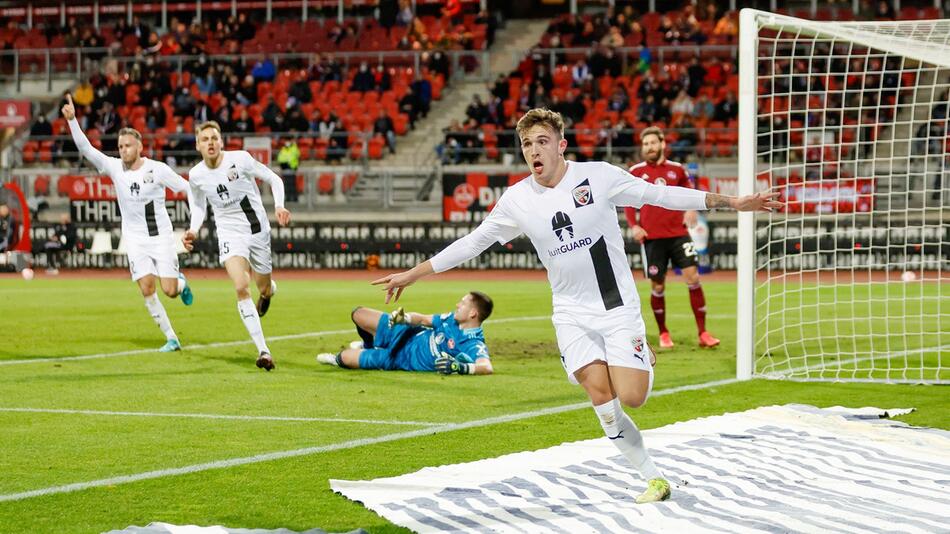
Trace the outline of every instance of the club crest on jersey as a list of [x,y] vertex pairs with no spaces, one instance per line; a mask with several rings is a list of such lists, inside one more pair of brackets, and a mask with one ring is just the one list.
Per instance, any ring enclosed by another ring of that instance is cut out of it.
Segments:
[[449,338],[447,341],[447,345],[449,349],[454,349],[455,347],[455,341],[453,338]]
[[657,185],[666,185],[666,183],[667,183],[665,179],[661,177],[659,177],[653,182]]
[[593,203],[594,201],[588,178],[586,179],[572,190],[572,194],[574,201],[575,207],[579,208]]
[[141,186],[136,182],[132,182],[130,186],[130,194],[133,195],[139,195]]
[[154,177],[153,172],[154,171],[150,170],[145,174],[143,181],[145,184],[149,184],[154,183]]
[[234,181],[238,179],[239,177],[238,171],[236,167],[236,165],[232,165],[230,169],[229,169],[227,173],[227,177],[229,181]]
[[229,192],[227,186],[223,184],[219,184],[216,189],[218,195],[221,200],[225,200],[225,198],[229,198]]
[[567,234],[568,239],[573,239],[574,233],[572,222],[568,215],[563,212],[557,211],[552,219],[552,229],[560,241],[564,242],[564,234]]
[[676,173],[673,171],[668,171],[667,173],[667,177],[670,179],[675,179],[676,177]]

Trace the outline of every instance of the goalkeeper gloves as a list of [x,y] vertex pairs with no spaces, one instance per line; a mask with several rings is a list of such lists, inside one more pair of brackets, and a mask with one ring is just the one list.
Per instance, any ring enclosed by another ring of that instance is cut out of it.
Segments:
[[409,316],[405,311],[403,307],[399,307],[390,314],[389,321],[389,326],[391,327],[395,325],[404,324],[409,325]]
[[449,375],[454,373],[463,375],[466,374],[474,374],[474,364],[459,362],[446,352],[442,352],[440,357],[435,360],[435,367],[437,372],[444,375]]

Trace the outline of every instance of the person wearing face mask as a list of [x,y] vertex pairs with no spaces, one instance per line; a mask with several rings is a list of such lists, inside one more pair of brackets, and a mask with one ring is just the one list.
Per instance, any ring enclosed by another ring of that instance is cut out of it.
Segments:
[[67,102],[62,109],[62,117],[67,120],[72,138],[82,155],[101,172],[111,178],[122,215],[122,233],[127,245],[128,261],[132,279],[138,285],[150,315],[166,337],[166,342],[158,351],[163,352],[181,351],[181,345],[156,291],[157,284],[170,299],[180,297],[184,305],[191,305],[194,297],[185,277],[180,271],[172,224],[165,206],[167,188],[177,192],[189,191],[188,183],[167,165],[141,156],[143,148],[140,132],[131,128],[123,128],[118,131],[118,146],[119,158],[109,157],[94,148],[81,129],[77,120],[71,96],[67,94]]
[[497,201],[489,215],[475,230],[449,245],[438,254],[407,271],[388,275],[373,282],[386,290],[386,303],[399,299],[404,289],[423,277],[448,270],[473,259],[497,241],[503,245],[524,233],[530,239],[547,271],[552,290],[554,324],[562,365],[570,382],[584,387],[606,436],[648,482],[646,490],[635,499],[638,504],[669,499],[670,484],[653,463],[638,429],[622,407],[642,407],[652,392],[654,353],[648,344],[638,296],[626,255],[616,212],[617,207],[654,205],[676,210],[703,210],[728,207],[743,211],[771,210],[784,205],[774,200],[779,193],[760,193],[737,198],[685,188],[654,185],[602,160],[582,163],[565,161],[564,119],[556,112],[536,108],[527,112],[519,121],[516,129],[530,174],[507,189]]

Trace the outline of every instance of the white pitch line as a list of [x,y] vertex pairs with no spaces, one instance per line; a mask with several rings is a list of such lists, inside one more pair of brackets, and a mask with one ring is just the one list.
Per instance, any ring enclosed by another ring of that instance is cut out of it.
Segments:
[[[158,353],[157,349],[141,349],[135,350],[75,356],[8,360],[0,360],[0,366],[10,365],[72,361],[77,361],[108,358],[131,355]],[[322,331],[267,337],[267,341],[277,341],[353,333],[353,328],[341,330]],[[187,351],[252,344],[253,340],[246,340],[200,344],[183,345],[182,350]],[[486,321],[486,324],[490,324],[550,319],[550,315],[542,316],[514,317]]]
[[0,412],[40,413],[59,414],[74,414],[98,416],[119,416],[181,418],[232,420],[253,421],[319,422],[357,423],[387,425],[428,426],[439,426],[443,423],[410,421],[373,420],[359,419],[270,416],[234,415],[189,413],[170,413],[86,410],[30,408],[26,407],[0,407]]
[[[577,403],[460,423],[454,423],[369,438],[365,438],[327,445],[215,461],[176,468],[157,470],[90,481],[50,487],[16,493],[0,495],[0,502],[15,501],[57,494],[69,493],[98,487],[109,486],[238,466],[354,448],[416,437],[439,434],[460,430],[480,427],[589,408],[590,402]],[[739,380],[733,378],[654,391],[651,396],[659,396],[735,383]]]

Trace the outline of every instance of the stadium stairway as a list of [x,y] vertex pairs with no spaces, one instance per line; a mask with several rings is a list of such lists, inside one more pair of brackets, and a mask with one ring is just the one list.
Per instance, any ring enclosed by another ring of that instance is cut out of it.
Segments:
[[[443,131],[453,119],[465,119],[465,111],[475,94],[486,96],[488,91],[486,82],[453,81],[446,89],[441,100],[434,101],[427,117],[416,122],[416,128],[403,137],[397,138],[397,152],[369,165],[373,169],[421,169],[434,167],[436,161],[435,146],[444,139]],[[499,73],[509,73],[514,70],[527,51],[537,44],[550,23],[548,19],[510,21],[507,26],[496,33],[495,43],[491,50],[489,83],[493,83]],[[393,179],[393,197],[398,200],[412,200],[419,191],[420,183],[418,176],[406,176]],[[441,203],[439,195],[430,195],[428,202],[434,205]],[[358,183],[350,197],[359,197],[362,184]]]

